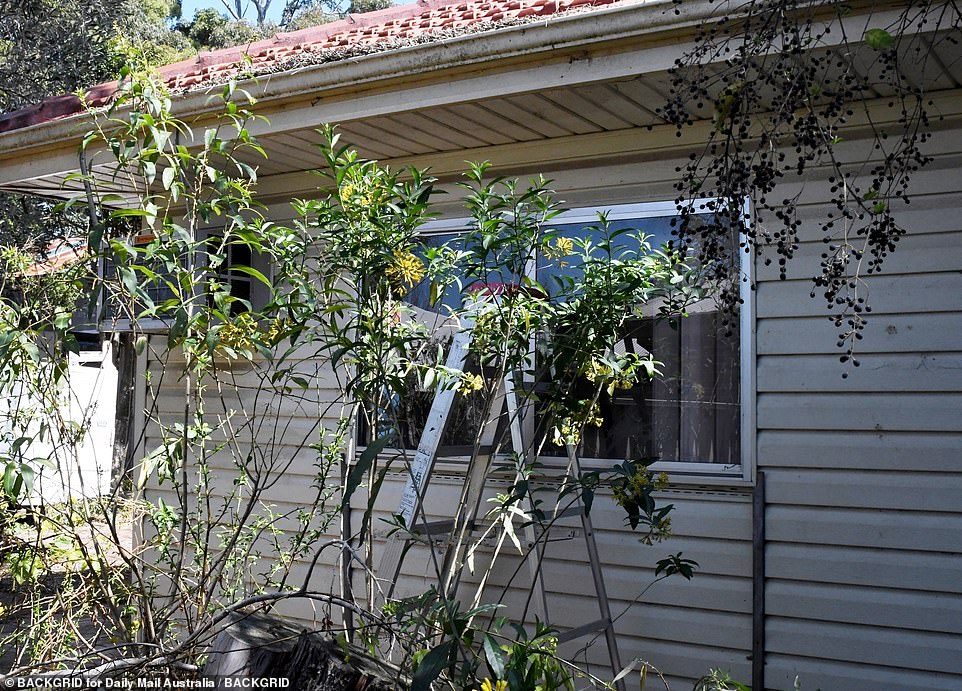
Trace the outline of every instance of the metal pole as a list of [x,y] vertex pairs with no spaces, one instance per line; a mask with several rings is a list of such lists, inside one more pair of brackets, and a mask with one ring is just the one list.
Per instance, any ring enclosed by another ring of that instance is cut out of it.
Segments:
[[759,471],[756,478],[756,485],[753,492],[753,558],[752,575],[753,595],[752,618],[752,689],[764,691],[765,687],[765,518],[765,472]]
[[[591,572],[598,600],[599,611],[604,628],[610,663],[613,676],[617,676],[622,671],[622,666],[602,568],[593,529],[593,525],[587,510],[578,498],[578,503],[581,507],[581,519]],[[580,462],[574,446],[569,443],[566,447],[569,461],[569,466],[580,478],[581,474]],[[618,691],[627,691],[623,677],[614,683]]]

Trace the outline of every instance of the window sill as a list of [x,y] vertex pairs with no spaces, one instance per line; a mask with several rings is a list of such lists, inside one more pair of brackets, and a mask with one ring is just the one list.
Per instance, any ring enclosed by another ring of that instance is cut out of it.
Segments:
[[[744,478],[743,466],[722,466],[717,464],[664,462],[652,464],[651,471],[668,473],[669,488],[687,489],[706,488],[721,490],[751,490],[754,486],[754,480]],[[464,475],[468,460],[468,456],[439,456],[435,462],[433,473],[440,475]],[[406,450],[386,448],[378,455],[382,460],[393,459],[397,464],[397,472],[404,473],[400,461],[403,457],[412,462],[417,451],[413,449]],[[547,476],[562,476],[568,459],[560,457],[543,457],[541,461]],[[583,469],[588,471],[609,469],[620,461],[616,459],[583,459]],[[496,460],[492,465],[496,466],[507,462],[507,456]],[[367,447],[359,446],[356,451],[359,455]]]

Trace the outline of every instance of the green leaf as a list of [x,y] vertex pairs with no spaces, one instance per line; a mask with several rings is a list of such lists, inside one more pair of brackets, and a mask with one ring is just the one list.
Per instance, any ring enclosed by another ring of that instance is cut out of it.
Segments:
[[353,493],[361,483],[365,475],[370,469],[377,456],[385,447],[390,440],[390,436],[384,436],[369,444],[361,454],[357,462],[351,470],[346,483],[342,504],[347,505]]
[[10,499],[15,500],[18,498],[22,482],[19,475],[16,471],[16,463],[10,462],[6,464],[3,475],[3,489],[5,493]]
[[428,691],[432,682],[438,677],[446,665],[454,641],[447,640],[429,651],[420,662],[412,678],[411,691]]
[[118,266],[118,272],[120,275],[121,281],[129,294],[136,295],[139,291],[139,284],[137,275],[131,268],[123,266]]
[[485,656],[492,673],[495,678],[500,679],[503,677],[505,668],[504,658],[497,642],[491,634],[486,634],[483,643],[483,648]]
[[19,471],[22,482],[23,489],[28,496],[33,490],[35,478],[35,472],[33,468],[28,465],[21,463],[19,466]]
[[139,208],[129,208],[127,209],[115,209],[110,212],[111,218],[138,217],[143,217],[147,216],[147,212]]
[[54,321],[54,328],[61,331],[66,329],[70,326],[71,318],[71,313],[64,311],[59,311],[55,314]]
[[173,167],[165,167],[162,173],[162,178],[163,188],[166,190],[170,190],[173,183],[176,172]]
[[866,31],[863,36],[865,43],[875,50],[885,50],[891,48],[895,42],[895,38],[886,30],[877,28],[873,28]]
[[242,265],[232,265],[229,270],[249,275],[269,287],[273,286],[270,280],[261,272],[251,267]]

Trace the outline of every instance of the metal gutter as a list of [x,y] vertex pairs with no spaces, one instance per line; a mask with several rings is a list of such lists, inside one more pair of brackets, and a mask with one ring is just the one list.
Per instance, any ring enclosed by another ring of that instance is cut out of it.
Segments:
[[[335,89],[366,87],[389,81],[393,91],[397,89],[397,80],[412,81],[452,70],[463,71],[493,62],[506,63],[539,55],[552,56],[563,51],[671,31],[691,29],[717,13],[717,7],[706,0],[676,4],[671,0],[640,0],[621,5],[498,29],[484,34],[475,33],[339,61],[307,66],[276,74],[267,74],[241,84],[262,102],[279,100],[292,101],[317,98],[320,92]],[[0,149],[6,154],[78,137],[89,116],[85,113],[26,127],[0,134]],[[201,114],[211,110],[208,90],[193,90],[174,99],[174,111],[179,116]]]

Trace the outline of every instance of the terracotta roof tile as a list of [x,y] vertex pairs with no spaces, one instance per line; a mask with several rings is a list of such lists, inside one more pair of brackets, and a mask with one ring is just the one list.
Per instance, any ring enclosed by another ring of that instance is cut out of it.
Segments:
[[[420,0],[413,4],[401,5],[361,15],[349,15],[342,20],[293,32],[279,33],[275,36],[249,45],[202,53],[196,57],[160,68],[159,73],[171,89],[188,89],[233,72],[238,68],[245,52],[252,62],[246,67],[256,74],[277,71],[285,62],[297,57],[360,46],[372,46],[383,42],[386,50],[396,47],[399,42],[450,30],[458,30],[477,25],[479,32],[492,24],[549,16],[575,9],[617,4],[623,0],[470,0],[466,3],[447,0]],[[68,95],[47,99],[39,104],[0,116],[0,133],[69,116],[81,111],[82,105],[76,96]],[[92,106],[107,105],[116,89],[116,82],[95,86],[87,92],[87,100]]]

